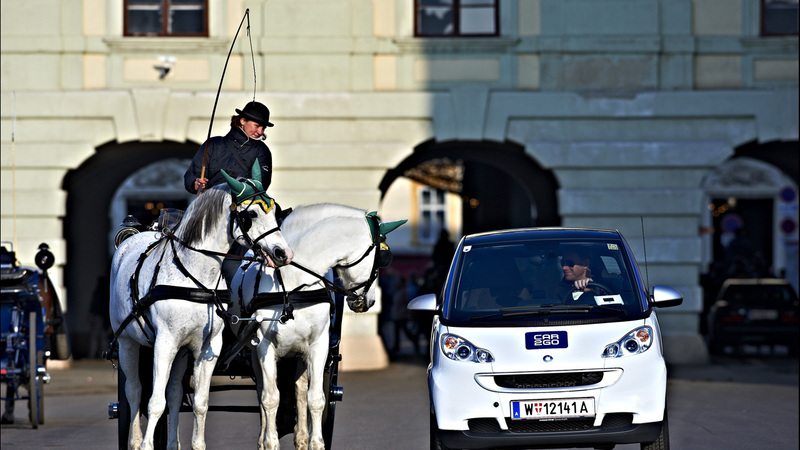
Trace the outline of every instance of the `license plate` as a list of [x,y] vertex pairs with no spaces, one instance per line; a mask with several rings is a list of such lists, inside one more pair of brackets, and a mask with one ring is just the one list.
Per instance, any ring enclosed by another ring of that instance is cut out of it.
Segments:
[[524,401],[511,401],[511,416],[512,420],[538,420],[594,417],[595,413],[594,398],[575,398],[571,399],[555,399]]
[[779,316],[779,312],[776,310],[771,310],[756,309],[748,311],[748,318],[751,320],[776,320]]

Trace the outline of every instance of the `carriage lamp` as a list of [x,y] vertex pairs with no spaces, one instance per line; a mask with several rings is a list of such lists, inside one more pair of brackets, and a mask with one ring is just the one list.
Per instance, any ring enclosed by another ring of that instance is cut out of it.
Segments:
[[492,354],[488,350],[477,347],[462,337],[448,333],[443,335],[441,339],[441,348],[444,355],[451,360],[460,361],[469,361],[479,363],[490,363],[494,361]]
[[121,243],[128,238],[140,232],[141,225],[135,217],[129,214],[119,225],[123,228],[118,231],[114,238],[114,244],[117,249]]
[[108,417],[110,420],[115,419],[119,419],[119,403],[117,402],[109,402],[108,405]]
[[653,343],[653,332],[651,327],[647,326],[643,326],[633,330],[621,339],[606,346],[601,356],[604,358],[615,358],[643,353],[649,349]]

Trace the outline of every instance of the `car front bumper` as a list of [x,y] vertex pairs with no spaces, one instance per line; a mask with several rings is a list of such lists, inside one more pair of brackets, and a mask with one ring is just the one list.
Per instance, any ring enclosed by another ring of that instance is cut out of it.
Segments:
[[504,431],[486,432],[441,430],[439,434],[443,444],[449,448],[480,449],[511,447],[517,446],[528,448],[549,448],[561,446],[579,446],[583,445],[594,446],[606,444],[624,444],[629,443],[652,442],[657,439],[661,431],[662,422],[633,424],[624,427],[604,426],[582,430],[547,432],[520,432]]

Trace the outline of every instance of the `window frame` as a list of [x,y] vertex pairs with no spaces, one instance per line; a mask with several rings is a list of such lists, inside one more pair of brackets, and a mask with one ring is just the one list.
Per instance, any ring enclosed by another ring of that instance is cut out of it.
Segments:
[[499,0],[486,0],[487,3],[493,3],[494,15],[494,33],[477,33],[463,34],[460,30],[460,24],[461,12],[463,8],[469,8],[470,6],[461,7],[461,0],[453,0],[451,7],[454,13],[453,20],[454,32],[450,34],[431,34],[421,33],[419,25],[421,4],[423,0],[414,0],[414,37],[425,38],[462,38],[466,39],[473,38],[477,38],[496,37],[500,36],[500,4]]
[[[124,0],[123,5],[123,36],[128,37],[209,37],[209,11],[208,0],[201,0],[203,21],[202,26],[203,30],[198,33],[176,32],[169,32],[169,20],[162,20],[161,29],[158,33],[146,32],[131,32],[129,29],[130,24],[129,19],[129,14],[130,0]],[[172,5],[172,0],[160,0],[160,9],[163,17],[169,18],[169,12]]]
[[798,36],[798,32],[791,33],[779,32],[767,32],[766,27],[766,18],[767,4],[767,0],[759,0],[759,35],[765,37],[790,36]]
[[[422,244],[434,244],[438,238],[440,229],[447,229],[448,221],[448,206],[447,191],[426,185],[421,185],[417,190],[417,216],[419,219],[416,228],[416,242]],[[430,197],[430,201],[426,203],[424,199],[426,192]],[[428,220],[423,219],[427,213],[430,216]]]

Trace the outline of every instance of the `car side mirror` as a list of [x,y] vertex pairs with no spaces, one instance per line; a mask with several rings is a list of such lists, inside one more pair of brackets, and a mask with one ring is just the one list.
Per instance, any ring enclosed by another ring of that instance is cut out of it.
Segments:
[[407,307],[408,310],[412,311],[433,312],[437,312],[437,300],[435,294],[424,294],[424,295],[417,297],[410,301]]
[[653,293],[651,297],[651,305],[655,307],[669,307],[681,305],[683,301],[682,294],[677,290],[668,286],[656,285],[653,288]]

